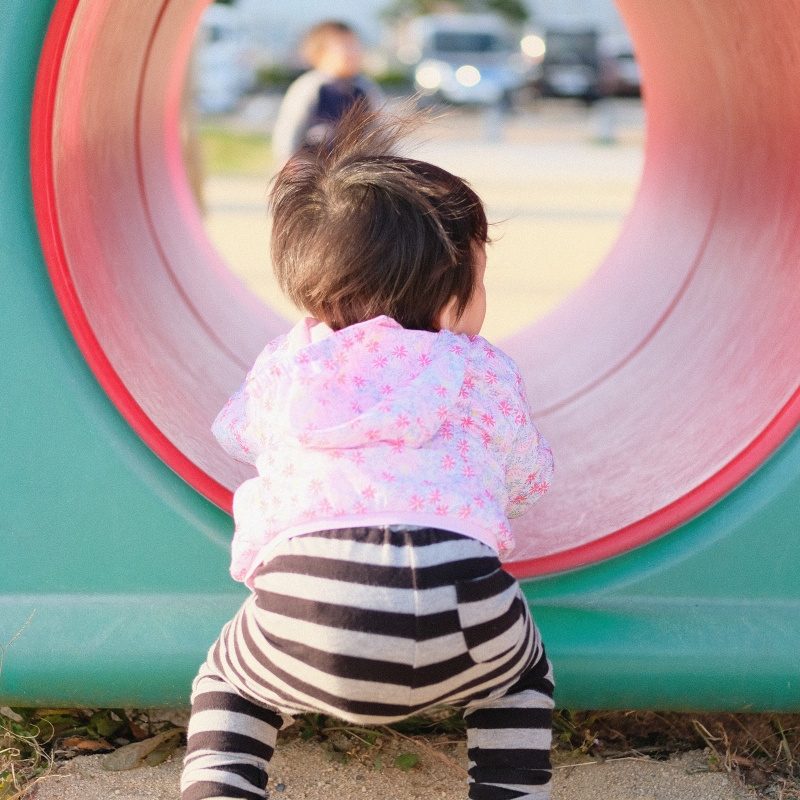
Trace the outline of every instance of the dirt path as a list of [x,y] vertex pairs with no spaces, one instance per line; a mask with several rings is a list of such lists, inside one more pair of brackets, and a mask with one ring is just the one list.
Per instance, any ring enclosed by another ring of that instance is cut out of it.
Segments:
[[[460,765],[466,762],[463,744],[451,746],[447,758],[436,757],[430,750],[417,750],[421,761],[411,769],[403,772],[393,764],[399,754],[415,751],[413,747],[402,740],[387,742],[380,748],[367,748],[344,762],[336,762],[329,748],[295,739],[277,750],[272,765],[270,784],[272,800],[359,800],[363,798],[395,800],[465,800],[466,791],[462,784],[464,773]],[[704,753],[695,750],[662,763],[645,758],[556,766],[554,800],[755,800],[756,795],[738,785],[725,774],[709,772]],[[80,757],[68,762],[37,785],[25,800],[178,800],[181,750],[171,760],[155,768],[147,767],[125,772],[107,772],[101,766],[103,756]]]

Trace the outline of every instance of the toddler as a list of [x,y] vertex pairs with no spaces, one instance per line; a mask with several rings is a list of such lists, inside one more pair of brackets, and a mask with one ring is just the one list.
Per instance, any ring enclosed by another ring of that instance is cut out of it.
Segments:
[[373,110],[384,104],[383,94],[376,84],[362,74],[362,46],[354,30],[344,22],[329,20],[318,23],[307,32],[302,45],[303,57],[313,67],[290,86],[280,106],[273,132],[272,146],[275,163],[281,165],[302,146],[319,144],[330,132],[332,128],[356,102],[366,103]]
[[484,319],[487,222],[481,200],[463,180],[434,165],[393,154],[404,123],[378,124],[374,115],[357,105],[326,145],[299,151],[278,174],[271,192],[273,266],[283,290],[311,316],[268,345],[214,424],[215,435],[233,457],[255,465],[258,473],[235,491],[232,575],[252,592],[211,648],[194,684],[181,798],[265,798],[268,768],[278,731],[300,712],[321,712],[359,725],[388,724],[439,705],[462,707],[467,725],[470,799],[479,800],[539,800],[549,797],[553,677],[542,643],[517,581],[500,567],[514,545],[508,518],[522,514],[549,488],[552,454],[532,421],[518,368],[509,357],[478,335]]

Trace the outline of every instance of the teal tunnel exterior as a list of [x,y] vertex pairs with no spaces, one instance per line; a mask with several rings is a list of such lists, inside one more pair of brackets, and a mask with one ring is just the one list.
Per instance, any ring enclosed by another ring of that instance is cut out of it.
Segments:
[[[242,587],[226,578],[231,519],[164,464],[128,425],[95,380],[68,329],[52,290],[35,220],[30,175],[30,115],[38,58],[54,2],[45,0],[12,0],[4,6],[0,37],[0,108],[4,109],[5,152],[0,172],[0,267],[3,277],[0,322],[4,354],[0,374],[0,404],[4,451],[0,476],[0,537],[4,554],[0,595],[0,703],[14,705],[168,706],[187,703],[191,680],[208,646],[244,597]],[[756,471],[715,504],[665,536],[601,563],[524,582],[524,587],[557,671],[558,705],[585,708],[800,710],[800,431],[795,431]]]

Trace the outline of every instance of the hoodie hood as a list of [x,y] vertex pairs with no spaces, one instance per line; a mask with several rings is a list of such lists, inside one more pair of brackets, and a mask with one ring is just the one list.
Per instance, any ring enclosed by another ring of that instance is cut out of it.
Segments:
[[[405,329],[389,317],[383,316],[335,332],[317,320],[305,319],[286,336],[285,345],[268,355],[269,394],[277,401],[260,410],[265,425],[285,440],[316,449],[354,448],[380,442],[418,448],[435,435],[462,392],[466,374],[469,337],[442,331],[437,333]],[[420,402],[421,397],[436,397],[436,402]]]

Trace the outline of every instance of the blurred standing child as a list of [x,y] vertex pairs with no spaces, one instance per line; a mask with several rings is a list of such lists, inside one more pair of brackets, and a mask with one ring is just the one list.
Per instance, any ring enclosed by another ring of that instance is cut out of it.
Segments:
[[362,74],[363,50],[355,31],[344,22],[329,20],[318,23],[308,31],[302,44],[302,55],[313,68],[292,83],[281,104],[273,133],[273,153],[276,166],[280,166],[302,146],[319,144],[353,104],[360,99],[373,111],[383,104],[385,98],[377,85]]

